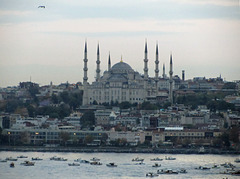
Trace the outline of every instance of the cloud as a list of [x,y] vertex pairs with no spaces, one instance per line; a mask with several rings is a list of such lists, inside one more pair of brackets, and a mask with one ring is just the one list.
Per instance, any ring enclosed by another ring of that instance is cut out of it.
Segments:
[[194,4],[201,5],[209,5],[224,6],[237,6],[239,5],[239,1],[237,0],[171,0],[174,1],[178,3]]
[[10,10],[0,10],[0,16],[24,16],[32,14],[32,11],[24,11]]

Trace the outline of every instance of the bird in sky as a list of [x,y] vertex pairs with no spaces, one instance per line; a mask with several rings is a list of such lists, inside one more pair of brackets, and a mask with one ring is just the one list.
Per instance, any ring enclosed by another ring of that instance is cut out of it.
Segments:
[[45,8],[45,6],[38,6],[38,8]]

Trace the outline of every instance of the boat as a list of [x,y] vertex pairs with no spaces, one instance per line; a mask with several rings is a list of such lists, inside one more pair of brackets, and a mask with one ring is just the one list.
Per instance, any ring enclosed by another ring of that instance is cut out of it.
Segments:
[[186,169],[183,168],[179,170],[178,173],[187,173]]
[[234,175],[240,175],[240,170],[236,171],[235,171],[230,174]]
[[114,163],[108,163],[110,164],[106,164],[106,166],[111,167],[116,167],[118,166]]
[[240,158],[236,158],[234,161],[234,162],[239,163],[240,163]]
[[34,157],[36,158],[32,157],[32,160],[36,161],[40,160],[44,160],[38,157]]
[[156,157],[157,158],[149,159],[152,161],[162,161],[163,159]]
[[78,163],[68,163],[68,166],[80,166],[80,164]]
[[92,165],[101,165],[103,164],[97,161],[94,161],[89,163]]
[[93,157],[93,158],[89,160],[94,161],[99,161],[101,160],[95,157]]
[[11,168],[15,167],[14,163],[12,163],[14,162],[10,163],[10,167],[13,167]]
[[137,157],[133,159],[132,160],[132,161],[141,162],[145,161],[144,160],[144,159]]
[[8,157],[4,160],[13,161],[17,161],[19,159],[16,158]]
[[204,170],[210,170],[210,168],[209,167],[199,166],[200,167],[196,167],[195,169]]
[[80,163],[86,163],[84,164],[91,163],[89,161],[85,160],[81,160]]
[[51,157],[50,160],[59,161],[66,161],[68,160],[61,157],[59,157],[53,156],[55,157]]
[[4,159],[0,159],[0,162],[6,162],[8,161]]
[[17,158],[28,158],[28,156],[20,155],[21,156],[17,156]]
[[34,166],[35,164],[35,162],[25,161],[22,163],[21,164],[21,165],[28,166]]
[[159,171],[158,169],[157,174],[178,174],[178,172],[176,171],[171,170],[173,169],[164,169],[166,170],[162,169],[160,170]]
[[137,163],[134,164],[136,165],[145,165],[145,162],[144,164],[142,160],[141,162]]
[[146,175],[146,177],[155,177],[160,176],[156,173],[148,172]]
[[220,165],[226,168],[235,168],[235,166],[229,162],[227,162],[223,164]]
[[165,160],[175,160],[177,159],[173,157],[169,157],[165,156]]
[[212,168],[215,169],[219,169],[221,167],[219,165],[215,164],[214,164]]
[[200,147],[198,151],[199,154],[204,154],[205,152],[205,148],[204,147]]
[[151,166],[153,167],[161,167],[161,164],[155,163],[155,164]]

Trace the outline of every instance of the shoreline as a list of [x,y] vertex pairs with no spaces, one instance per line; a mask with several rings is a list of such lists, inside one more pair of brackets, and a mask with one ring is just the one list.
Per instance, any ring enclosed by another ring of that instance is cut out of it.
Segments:
[[51,147],[21,146],[0,146],[0,151],[8,151],[29,152],[63,152],[84,153],[147,153],[168,154],[211,154],[224,155],[228,154],[233,155],[239,155],[240,151],[225,150],[219,149],[207,149],[206,148],[204,152],[199,152],[199,150],[197,149],[193,149],[179,148],[181,149],[171,148],[137,148],[139,147],[134,148],[106,147]]

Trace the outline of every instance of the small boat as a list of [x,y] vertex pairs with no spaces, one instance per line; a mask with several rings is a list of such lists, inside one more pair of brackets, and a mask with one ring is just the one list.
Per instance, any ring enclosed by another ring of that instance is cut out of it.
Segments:
[[209,167],[199,166],[200,167],[196,167],[195,169],[202,170],[210,170],[210,168]]
[[77,158],[79,159],[74,160],[74,162],[81,162],[82,161],[81,158]]
[[111,167],[116,167],[118,166],[114,163],[108,163],[110,164],[106,164],[106,166]]
[[16,158],[28,158],[28,156],[21,155]]
[[183,168],[179,170],[178,173],[187,173],[186,169]]
[[15,167],[14,163],[12,163],[14,162],[10,163],[10,167],[13,167],[11,168]]
[[133,159],[132,160],[132,161],[141,162],[145,161],[144,160],[144,159],[137,157]]
[[34,157],[36,158],[32,157],[32,160],[36,161],[40,160],[44,160],[38,157]]
[[158,158],[149,159],[152,161],[162,161],[163,159],[156,157]]
[[223,164],[220,165],[226,168],[235,168],[235,166],[229,162],[227,162]]
[[101,160],[95,157],[93,157],[93,158],[89,160],[94,161],[99,161]]
[[240,158],[236,158],[234,161],[234,162],[239,163],[240,163]]
[[219,169],[221,167],[219,165],[215,164],[214,164],[212,168],[215,169]]
[[4,159],[0,159],[0,162],[6,162],[8,161]]
[[167,170],[160,169],[162,170],[158,170],[157,173],[158,174],[178,174],[178,172],[176,171],[171,170],[173,169],[165,169]]
[[59,157],[53,156],[55,157],[51,157],[50,160],[59,161],[66,161],[68,160],[61,157]]
[[68,166],[80,166],[80,164],[78,163],[68,163]]
[[4,160],[13,161],[17,161],[19,159],[16,158],[8,157]]
[[161,167],[161,164],[155,163],[155,164],[151,166],[153,167]]
[[35,162],[25,161],[23,162],[25,163],[21,163],[21,165],[28,166],[34,166]]
[[136,165],[145,165],[145,162],[144,164],[142,160],[141,162],[137,163],[134,164]]
[[146,175],[146,177],[155,177],[160,176],[156,173],[148,172]]
[[204,154],[205,152],[205,148],[204,147],[200,147],[198,151],[199,154]]
[[103,164],[97,161],[94,161],[89,163],[92,165],[101,165]]
[[165,160],[175,160],[177,159],[173,157],[169,157],[165,156]]
[[240,170],[236,171],[235,171],[230,174],[234,175],[240,175]]

